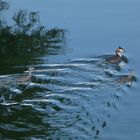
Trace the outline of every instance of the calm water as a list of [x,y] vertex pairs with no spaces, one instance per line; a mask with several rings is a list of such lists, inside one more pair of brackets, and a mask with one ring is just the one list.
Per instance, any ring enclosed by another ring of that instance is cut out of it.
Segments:
[[[89,0],[85,1],[63,0],[56,1],[52,0],[42,0],[41,2],[30,0],[9,0],[11,6],[9,10],[5,15],[11,24],[14,24],[9,19],[17,9],[25,9],[31,11],[40,11],[41,23],[48,28],[58,27],[66,30],[66,48],[60,53],[56,55],[44,55],[38,58],[34,58],[21,64],[10,62],[11,64],[6,71],[7,60],[3,61],[4,67],[0,69],[0,139],[41,139],[54,140],[58,139],[63,140],[73,140],[77,139],[82,140],[91,140],[95,139],[104,140],[138,140],[140,137],[140,114],[139,73],[139,63],[140,57],[139,52],[140,40],[139,42],[140,30],[140,20],[139,16],[140,10],[139,6],[140,2],[137,0],[105,0]],[[104,57],[100,57],[101,55],[112,54],[117,46],[123,46],[126,50],[125,54],[128,59],[127,65],[121,66],[121,68],[109,65],[104,63]],[[120,85],[116,82],[116,78],[124,74],[128,74],[128,69],[133,69],[138,81],[134,81],[130,87],[125,84]],[[21,85],[16,83],[16,79],[23,75],[28,65],[32,65],[36,68],[32,73],[32,81],[28,84]]]

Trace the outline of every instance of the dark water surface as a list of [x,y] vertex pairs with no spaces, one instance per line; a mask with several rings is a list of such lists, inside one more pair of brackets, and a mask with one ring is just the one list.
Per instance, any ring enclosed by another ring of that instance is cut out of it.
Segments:
[[[21,9],[40,11],[41,23],[48,28],[58,27],[67,30],[66,48],[60,53],[56,55],[52,55],[48,54],[38,58],[38,57],[33,58],[28,61],[21,61],[21,64],[11,62],[10,60],[11,66],[5,59],[1,62],[3,66],[0,71],[0,139],[28,139],[32,140],[36,139],[47,140],[73,140],[77,139],[82,140],[91,140],[95,139],[104,140],[138,140],[140,137],[140,106],[139,81],[140,67],[139,63],[140,57],[140,42],[139,38],[140,34],[140,20],[139,16],[140,10],[140,0],[105,0],[85,0],[87,1],[61,0],[58,1],[50,0],[35,1],[31,0],[9,0],[11,6],[6,16],[9,23],[13,24],[9,17],[11,17],[16,10]],[[106,64],[103,55],[110,54],[114,53],[115,47],[122,46],[126,50],[125,54],[128,59],[128,63],[120,67]],[[122,75],[129,73],[127,69],[133,69],[137,80],[133,82],[131,86],[124,84],[117,84],[116,79]],[[35,68],[32,73],[32,79],[30,83],[22,85],[16,82],[17,79],[27,73],[26,69],[30,65],[34,66]]]

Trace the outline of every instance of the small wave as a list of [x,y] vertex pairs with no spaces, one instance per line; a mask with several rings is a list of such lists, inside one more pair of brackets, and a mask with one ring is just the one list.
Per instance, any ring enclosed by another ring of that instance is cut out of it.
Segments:
[[[116,103],[121,94],[122,90],[124,92],[122,87],[116,84],[115,80],[116,76],[120,75],[120,72],[104,63],[103,59],[104,57],[99,58],[80,59],[76,59],[68,62],[64,64],[46,64],[34,66],[37,68],[32,72],[31,80],[28,85],[23,86],[14,84],[15,78],[20,75],[12,75],[0,76],[2,78],[9,83],[5,85],[6,81],[1,83],[6,86],[1,88],[1,103],[3,111],[6,115],[9,116],[9,112],[5,112],[4,111],[5,109],[10,108],[10,115],[15,113],[17,116],[21,114],[20,121],[19,123],[23,121],[27,124],[33,120],[33,126],[38,127],[36,121],[42,122],[41,123],[40,131],[46,136],[46,126],[50,125],[49,126],[47,132],[50,136],[50,140],[55,136],[60,136],[60,133],[65,133],[66,136],[77,136],[77,131],[79,135],[83,134],[85,138],[88,136],[91,138],[98,136],[101,130],[107,125],[106,121],[111,115],[111,109],[117,109],[117,105]],[[12,120],[10,123],[14,123]],[[23,112],[23,116],[21,112]],[[31,118],[35,117],[35,119]],[[53,133],[51,136],[51,132]]]
[[8,106],[18,105],[20,103],[16,102],[2,102],[4,103],[0,103],[1,105]]

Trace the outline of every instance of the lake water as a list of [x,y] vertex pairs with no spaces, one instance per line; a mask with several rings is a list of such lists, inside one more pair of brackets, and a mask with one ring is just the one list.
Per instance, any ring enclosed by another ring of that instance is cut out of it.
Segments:
[[[54,55],[44,55],[41,57],[33,59],[29,62],[18,64],[11,64],[7,71],[6,67],[0,70],[0,122],[0,139],[28,139],[32,140],[36,139],[43,140],[73,140],[77,139],[82,140],[91,140],[95,139],[104,140],[138,140],[140,137],[140,90],[139,81],[140,67],[139,63],[140,57],[140,42],[139,38],[140,34],[140,20],[139,16],[140,10],[140,1],[138,0],[85,0],[61,0],[57,1],[53,0],[44,0],[40,1],[26,0],[9,0],[10,4],[10,8],[5,15],[10,24],[14,23],[9,19],[17,9],[25,9],[31,11],[40,11],[40,22],[48,28],[58,27],[66,30],[66,44],[65,48],[61,53]],[[128,63],[120,68],[105,64],[102,55],[114,54],[114,49],[121,45],[126,50],[125,55],[128,59]],[[33,80],[28,85],[20,86],[15,83],[15,79],[23,75],[23,73],[28,65],[33,65],[36,69],[32,72]],[[120,84],[116,83],[116,78],[124,74],[127,74],[129,69],[133,69],[135,75],[137,80],[133,82],[130,87],[126,84]],[[2,65],[7,63],[3,60]]]

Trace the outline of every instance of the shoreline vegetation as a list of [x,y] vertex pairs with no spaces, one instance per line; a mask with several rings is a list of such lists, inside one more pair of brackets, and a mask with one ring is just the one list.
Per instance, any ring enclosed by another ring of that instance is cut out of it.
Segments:
[[45,54],[55,54],[59,53],[62,48],[64,47],[65,37],[65,31],[64,29],[54,28],[48,30],[45,26],[41,25],[40,22],[39,12],[29,12],[25,10],[20,9],[19,11],[14,14],[12,20],[14,21],[14,25],[12,26],[8,25],[8,24],[4,17],[2,16],[4,12],[5,11],[9,9],[10,5],[9,3],[3,0],[0,0],[0,57],[3,58],[4,56],[11,57],[9,56],[18,57],[31,57],[40,55]]

